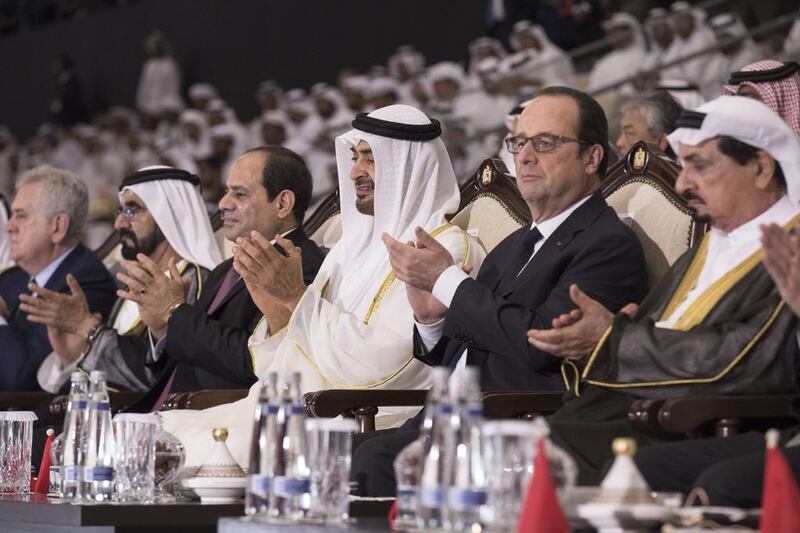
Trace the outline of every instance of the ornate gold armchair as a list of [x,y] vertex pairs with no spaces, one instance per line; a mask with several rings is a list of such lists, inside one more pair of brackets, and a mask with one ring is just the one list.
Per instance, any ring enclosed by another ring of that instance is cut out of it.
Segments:
[[628,154],[610,167],[600,188],[607,202],[636,234],[644,249],[648,278],[648,284],[651,289],[677,258],[696,243],[706,231],[706,225],[694,221],[685,201],[673,188],[680,169],[675,163],[662,157],[642,141],[632,147]]

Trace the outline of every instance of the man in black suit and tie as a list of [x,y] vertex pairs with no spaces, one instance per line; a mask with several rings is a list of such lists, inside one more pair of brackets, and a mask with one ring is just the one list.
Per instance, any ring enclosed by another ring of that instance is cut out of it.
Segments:
[[17,193],[11,208],[11,217],[6,226],[9,237],[10,258],[18,265],[0,274],[0,390],[40,390],[35,376],[39,366],[52,349],[45,326],[28,321],[25,314],[20,308],[20,295],[31,290],[32,283],[56,292],[70,292],[66,277],[71,274],[84,291],[89,310],[107,318],[115,300],[115,285],[112,277],[97,257],[80,243],[84,231],[88,210],[88,192],[85,184],[75,175],[67,171],[47,166],[39,166],[19,176]]
[[[415,356],[427,364],[449,366],[456,374],[466,365],[479,366],[483,389],[564,390],[559,359],[528,344],[525,333],[532,328],[548,329],[560,315],[574,309],[568,288],[575,283],[611,309],[618,310],[626,303],[639,300],[647,289],[643,252],[635,235],[623,225],[598,190],[608,162],[608,129],[603,109],[588,95],[571,89],[552,86],[540,92],[521,114],[514,137],[508,139],[508,149],[515,154],[518,187],[531,212],[532,223],[507,237],[486,258],[475,281],[455,265],[447,252],[426,234],[418,230],[416,243],[410,246],[385,236],[395,274],[406,283],[409,301],[415,313]],[[400,430],[365,434],[354,442],[352,476],[364,496],[393,496],[395,489],[392,461],[398,452],[417,437],[421,415],[405,423]]]
[[[248,338],[261,317],[261,313],[253,301],[238,273],[232,267],[233,259],[226,260],[211,272],[195,306],[185,303],[183,286],[156,269],[144,257],[138,263],[128,264],[127,272],[117,275],[129,288],[117,294],[139,303],[143,319],[152,330],[154,358],[160,369],[160,379],[133,410],[146,411],[160,409],[168,393],[218,388],[247,388],[256,381],[248,345]],[[268,146],[247,151],[235,161],[229,172],[225,196],[218,202],[224,217],[223,231],[227,240],[240,243],[256,232],[269,239],[281,234],[301,249],[305,283],[312,281],[324,257],[323,251],[304,234],[300,226],[312,194],[311,176],[302,158],[286,148]]]

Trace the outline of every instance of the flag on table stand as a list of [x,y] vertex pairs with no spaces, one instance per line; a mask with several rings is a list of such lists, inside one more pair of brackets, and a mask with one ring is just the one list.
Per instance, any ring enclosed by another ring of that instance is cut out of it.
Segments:
[[521,509],[517,530],[518,533],[566,533],[570,531],[567,520],[559,503],[554,482],[549,471],[546,453],[544,436],[537,439],[537,452],[534,464],[534,472]]
[[391,529],[394,529],[394,526],[397,516],[398,511],[396,499],[392,504],[389,511],[387,518]]
[[54,430],[50,428],[46,431],[47,437],[40,465],[39,473],[36,478],[31,480],[31,492],[48,494],[49,490],[49,478],[51,462],[50,452],[52,443],[54,439]]
[[762,497],[762,513],[760,523],[760,531],[772,533],[792,533],[797,531],[800,526],[800,489],[792,471],[784,455],[778,447],[778,430],[772,429],[767,432],[767,447],[765,461],[764,479]]

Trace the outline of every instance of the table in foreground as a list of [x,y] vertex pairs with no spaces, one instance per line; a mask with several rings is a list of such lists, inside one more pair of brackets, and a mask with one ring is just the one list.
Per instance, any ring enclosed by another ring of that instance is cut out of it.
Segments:
[[226,518],[220,518],[217,533],[321,533],[327,531],[351,531],[361,533],[370,533],[385,532],[389,530],[387,515],[394,498],[365,498],[363,499],[351,499],[349,506],[351,521],[345,526],[301,524],[279,524],[265,523],[252,520],[248,517]]
[[28,496],[0,495],[0,531],[5,532],[109,533],[161,532],[215,532],[218,519],[228,516],[242,516],[244,504],[203,504],[196,502],[169,504],[94,504],[74,505],[51,499],[42,494],[32,494]]

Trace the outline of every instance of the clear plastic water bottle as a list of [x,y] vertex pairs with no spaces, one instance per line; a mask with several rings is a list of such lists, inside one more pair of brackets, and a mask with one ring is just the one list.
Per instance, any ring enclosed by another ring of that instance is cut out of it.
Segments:
[[417,520],[418,527],[422,529],[439,529],[445,526],[446,487],[450,476],[450,467],[452,443],[452,429],[450,419],[453,413],[453,409],[448,390],[449,369],[445,367],[435,367],[432,376],[434,382],[428,397],[422,431],[427,435],[419,489]]
[[86,374],[79,372],[73,372],[70,377],[71,384],[64,425],[64,437],[62,467],[62,485],[61,490],[62,498],[71,501],[80,501],[82,497],[82,479],[86,439],[86,427],[88,408],[88,380]]
[[276,457],[269,511],[270,518],[293,521],[302,521],[307,520],[311,503],[310,484],[311,486],[310,469],[307,459],[307,447],[305,427],[305,407],[300,386],[300,373],[294,372],[284,387],[279,417],[282,422],[280,426],[279,437],[276,441]]
[[113,431],[109,397],[106,384],[106,374],[102,371],[91,371],[90,380],[86,451],[83,474],[83,492],[85,500],[100,502],[112,501],[113,491],[115,443]]
[[245,513],[249,515],[266,515],[269,508],[269,499],[272,488],[272,479],[278,430],[278,412],[281,399],[277,387],[277,376],[276,372],[271,372],[261,383],[258,405],[255,410],[254,427],[251,444],[247,488],[245,498]]
[[421,436],[402,449],[395,459],[394,463],[395,477],[397,485],[396,492],[396,498],[397,512],[394,523],[394,530],[404,530],[417,528],[417,511],[419,492],[419,485],[422,469],[422,464],[424,456],[424,444],[427,439]]
[[474,367],[465,367],[450,391],[454,404],[454,410],[451,422],[454,434],[454,447],[451,451],[452,455],[452,466],[447,495],[448,525],[451,529],[459,531],[472,531],[485,529],[486,525],[481,516],[481,512],[487,501],[487,475],[485,469],[481,443],[482,407],[481,394],[478,369]]

